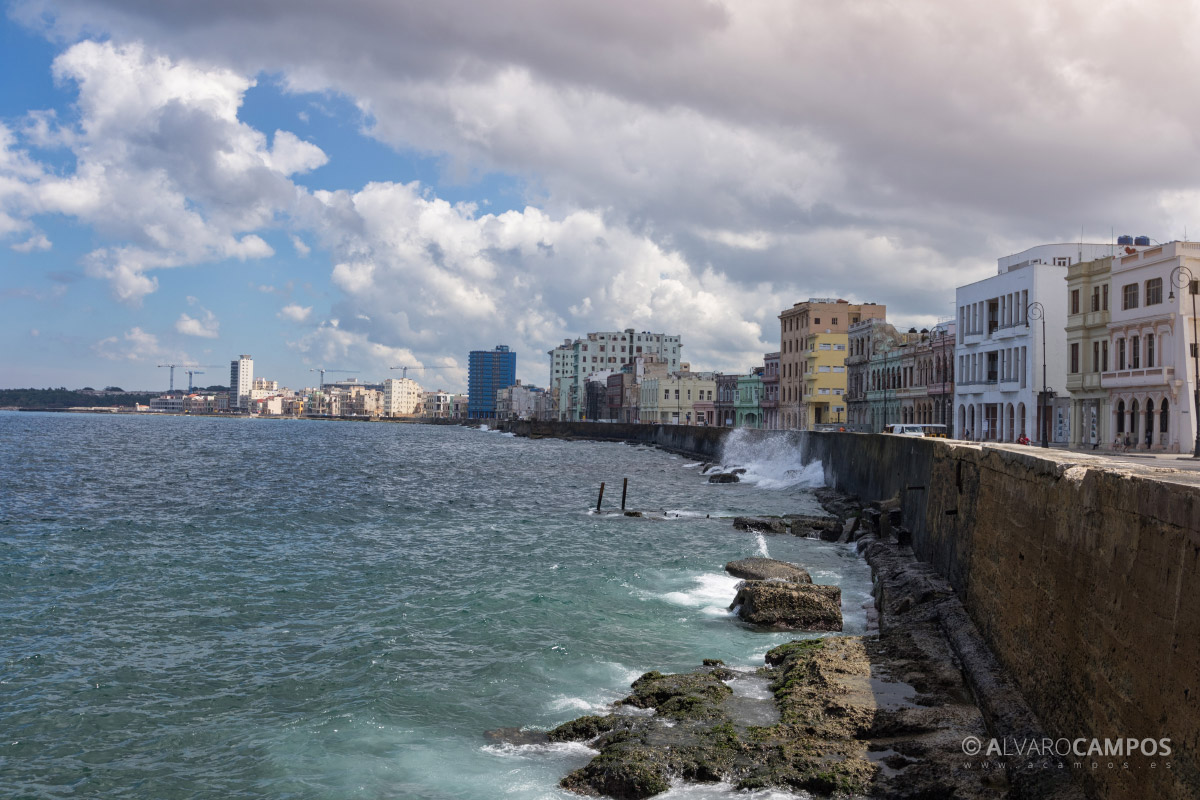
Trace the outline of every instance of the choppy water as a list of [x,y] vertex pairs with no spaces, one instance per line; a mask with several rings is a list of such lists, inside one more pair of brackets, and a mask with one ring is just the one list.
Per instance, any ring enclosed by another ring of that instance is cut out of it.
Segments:
[[[219,419],[0,413],[0,795],[7,797],[200,798],[565,798],[556,781],[591,756],[581,745],[518,748],[487,743],[483,731],[503,726],[549,727],[618,699],[642,671],[692,669],[705,656],[757,667],[767,649],[790,637],[749,631],[726,613],[736,582],[721,570],[727,560],[765,553],[808,566],[816,582],[841,584],[848,632],[861,632],[868,571],[847,546],[733,531],[728,514],[816,511],[808,486],[820,475],[799,470],[795,453],[740,450],[729,457],[749,467],[748,483],[711,486],[687,460],[652,449],[615,444],[524,439],[457,427]],[[675,511],[667,522],[589,515],[600,480],[609,482],[605,505],[617,504],[621,477],[630,477],[630,508]],[[680,787],[671,797],[712,797],[730,793],[719,787]]]

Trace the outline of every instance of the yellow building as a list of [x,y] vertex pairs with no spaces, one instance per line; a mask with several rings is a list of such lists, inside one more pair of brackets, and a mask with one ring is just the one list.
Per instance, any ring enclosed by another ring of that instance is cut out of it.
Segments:
[[845,391],[847,386],[845,367],[849,326],[864,319],[885,318],[887,306],[874,304],[851,304],[844,300],[813,298],[783,311],[779,317],[781,325],[780,386],[779,400],[781,424],[784,428],[812,429],[817,424],[846,421]]

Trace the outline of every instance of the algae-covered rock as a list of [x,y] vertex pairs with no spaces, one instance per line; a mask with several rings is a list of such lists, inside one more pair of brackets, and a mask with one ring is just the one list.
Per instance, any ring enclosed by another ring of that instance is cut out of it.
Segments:
[[736,483],[740,482],[739,476],[728,473],[717,473],[709,475],[709,483],[719,484],[732,483]]
[[752,624],[788,630],[842,631],[842,621],[839,587],[771,581],[747,581],[739,589],[730,608],[735,609],[742,620]]
[[724,698],[732,694],[730,687],[721,678],[731,677],[733,673],[720,667],[707,672],[675,674],[663,674],[655,671],[644,674],[632,684],[633,693],[619,703],[639,708],[654,708],[659,715],[675,719],[686,720],[714,719],[720,716],[719,705]]
[[581,794],[592,795],[600,794],[623,800],[641,800],[666,791],[670,788],[670,770],[663,752],[647,746],[636,740],[611,743],[585,766],[568,774],[559,784],[564,788]]
[[738,530],[745,530],[755,532],[765,532],[783,534],[788,532],[788,522],[782,518],[760,517],[734,517],[733,527]]
[[841,519],[831,516],[795,515],[788,515],[784,518],[790,523],[792,534],[800,536],[807,536],[810,532],[815,532],[823,538],[832,533],[840,535],[842,528]]
[[625,720],[615,715],[587,715],[565,723],[548,732],[546,736],[551,742],[589,741],[622,725]]
[[811,577],[806,569],[790,563],[773,559],[756,557],[732,561],[726,564],[725,568],[726,572],[735,577],[747,580],[775,580],[793,583],[812,584]]

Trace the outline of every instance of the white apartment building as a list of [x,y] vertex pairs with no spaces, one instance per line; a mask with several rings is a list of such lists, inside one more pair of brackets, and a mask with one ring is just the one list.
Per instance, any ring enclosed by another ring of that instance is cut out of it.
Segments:
[[381,414],[388,417],[411,416],[422,412],[424,393],[423,389],[415,380],[406,378],[384,380],[383,386],[383,397]]
[[555,420],[582,420],[586,414],[586,398],[585,385],[588,380],[606,381],[608,376],[621,370],[623,365],[632,364],[637,357],[653,356],[671,371],[680,369],[681,336],[637,331],[631,328],[620,332],[594,332],[573,341],[569,339],[550,352],[550,392],[555,411]]
[[[1066,393],[1067,360],[1065,331],[1067,312],[1067,266],[1109,255],[1114,247],[1109,244],[1072,243],[1041,245],[998,259],[997,275],[956,289],[957,321],[955,404],[954,430],[964,439],[1012,442],[1023,436],[1039,442],[1039,394],[1043,387],[1043,363],[1045,386],[1050,392]],[[1060,405],[1049,434],[1050,441],[1067,442],[1070,428],[1068,406]]]
[[242,354],[235,360],[231,361],[231,374],[229,387],[230,403],[230,409],[248,413],[253,389],[253,360],[250,354]]
[[[1112,296],[1108,347],[1111,359],[1101,377],[1102,385],[1109,393],[1108,409],[1114,438],[1147,449],[1189,453],[1195,444],[1197,419],[1194,407],[1196,328],[1193,307],[1200,304],[1196,279],[1200,279],[1200,243],[1178,241],[1147,248],[1119,248],[1111,269]],[[1186,273],[1177,269],[1189,271],[1193,280],[1189,285]]]
[[451,418],[453,409],[453,395],[445,390],[423,392],[423,401],[422,416],[442,419]]

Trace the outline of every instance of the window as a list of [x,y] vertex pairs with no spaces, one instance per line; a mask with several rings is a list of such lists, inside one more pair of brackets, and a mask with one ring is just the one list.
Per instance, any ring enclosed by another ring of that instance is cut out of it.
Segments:
[[1145,288],[1145,305],[1148,306],[1162,303],[1162,278],[1155,278],[1146,281]]
[[1146,364],[1147,368],[1153,368],[1155,365],[1155,335],[1152,333],[1146,335],[1146,343],[1147,353]]
[[1072,374],[1079,373],[1079,365],[1080,347],[1079,343],[1071,343],[1070,348],[1070,371]]
[[1070,266],[1070,257],[1054,257],[1053,262],[1054,266]]
[[846,345],[842,344],[835,344],[833,347],[834,350],[839,351],[845,351],[846,349]]
[[1123,310],[1134,309],[1138,307],[1138,284],[1128,284],[1123,287]]
[[1117,362],[1117,370],[1125,370],[1125,341],[1122,337],[1116,340]]
[[664,399],[669,399],[669,389],[664,389]]
[[1129,361],[1131,370],[1140,368],[1140,337],[1134,336],[1129,339]]
[[1080,314],[1080,291],[1077,289],[1071,291],[1070,302],[1070,314]]
[[1093,290],[1091,302],[1091,311],[1095,312],[1100,310],[1100,287],[1094,287]]
[[1107,311],[1109,308],[1109,284],[1104,284],[1102,287],[1102,303],[1101,310]]
[[1092,372],[1098,372],[1100,368],[1100,342],[1093,342]]
[[819,349],[823,351],[827,351],[831,350],[831,346],[828,342],[819,344]]
[[1108,351],[1108,340],[1101,341],[1101,371],[1108,371],[1109,366]]
[[834,316],[831,320],[831,324],[835,326],[838,324],[838,318]]
[[820,318],[814,318],[813,320],[813,324],[815,325],[819,325],[821,321]]

